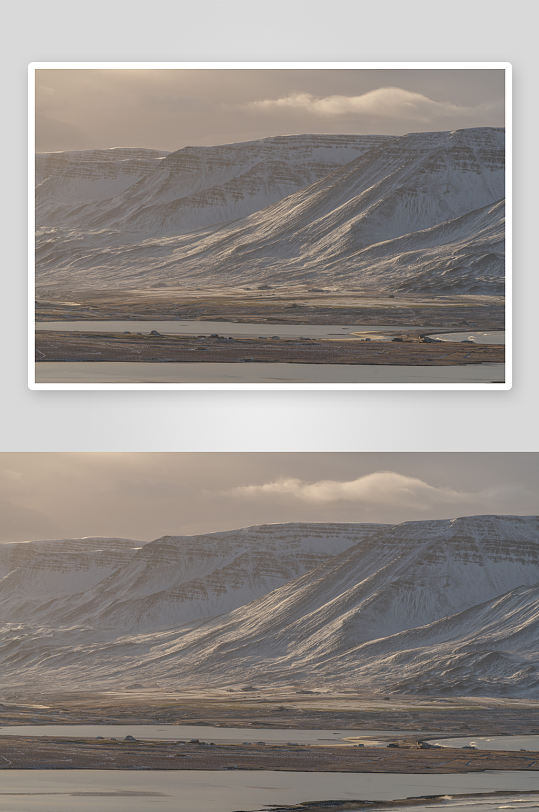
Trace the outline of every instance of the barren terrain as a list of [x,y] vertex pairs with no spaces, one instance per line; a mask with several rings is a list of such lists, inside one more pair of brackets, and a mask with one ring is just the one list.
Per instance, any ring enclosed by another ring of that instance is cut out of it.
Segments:
[[1,769],[127,769],[220,770],[224,769],[344,772],[419,773],[432,772],[445,774],[489,770],[539,770],[539,753],[529,752],[524,753],[496,751],[463,751],[459,749],[428,750],[419,748],[415,739],[401,741],[394,749],[309,746],[291,746],[244,744],[219,744],[198,741],[145,741],[133,740],[38,737],[12,737],[0,738]]
[[[172,741],[145,741],[108,738],[103,727],[103,739],[44,737],[0,736],[0,767],[15,769],[187,769],[191,770],[250,769],[339,772],[452,773],[491,770],[539,770],[539,753],[530,752],[424,748],[422,742],[456,733],[486,735],[538,732],[539,726],[539,701],[516,701],[485,698],[420,699],[407,697],[275,690],[258,691],[249,686],[231,695],[222,691],[165,693],[156,688],[122,693],[81,693],[5,698],[0,715],[4,734],[10,726],[25,724],[133,724],[152,723],[245,728],[245,737],[259,736],[258,728],[287,728],[291,744],[213,744],[211,729],[204,740],[191,741],[183,735]],[[295,729],[386,730],[386,734],[371,740],[367,734],[359,747],[293,744]]]
[[[55,296],[42,296],[36,304],[36,361],[189,362],[244,363],[248,362],[289,363],[412,365],[457,365],[487,362],[504,363],[504,348],[500,346],[456,343],[452,346],[434,344],[425,339],[426,327],[433,332],[444,331],[504,329],[504,301],[495,297],[384,297],[377,299],[351,291],[294,290],[276,291],[186,291],[166,289],[162,291],[99,292],[69,293],[66,300]],[[359,324],[374,327],[381,324],[399,326],[392,343],[381,343],[373,336],[369,341],[353,339],[234,338],[181,335],[181,324],[176,335],[149,335],[130,332],[126,323],[126,333],[63,331],[40,331],[40,324],[51,321],[166,320],[172,319],[200,321],[219,321],[230,323],[289,324]]]
[[250,362],[345,364],[422,365],[453,365],[504,362],[505,350],[504,346],[454,343],[422,343],[418,335],[397,336],[397,343],[352,340],[290,339],[236,339],[221,337],[197,337],[108,333],[93,333],[50,331],[37,331],[35,361],[88,361],[195,362],[243,363]]
[[182,319],[283,324],[391,324],[410,328],[428,325],[436,329],[443,327],[467,329],[504,329],[504,298],[499,296],[443,296],[381,295],[377,297],[370,292],[342,289],[317,289],[295,286],[263,287],[255,290],[229,287],[196,289],[171,287],[155,289],[63,291],[55,292],[44,289],[38,294],[36,305],[37,321],[115,319],[140,319],[157,320]]

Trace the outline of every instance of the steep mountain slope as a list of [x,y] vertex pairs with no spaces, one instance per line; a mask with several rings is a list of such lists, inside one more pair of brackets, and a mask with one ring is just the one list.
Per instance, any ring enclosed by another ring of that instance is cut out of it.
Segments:
[[167,536],[146,544],[105,571],[100,558],[95,559],[83,550],[70,557],[64,552],[47,552],[20,565],[0,581],[0,614],[4,621],[27,621],[51,624],[91,624],[98,628],[124,629],[153,628],[181,623],[229,611],[262,595],[332,558],[336,554],[375,534],[384,525],[338,524],[319,525],[292,524],[288,525],[269,525],[198,536]]
[[[145,543],[121,538],[93,538],[17,543],[0,545],[0,616],[3,620],[12,617],[17,621],[27,617],[35,606],[46,604],[59,596],[71,596],[98,583],[121,567],[127,565]],[[10,607],[17,607],[11,612]]]
[[[196,661],[196,648],[191,642],[197,631],[186,627],[181,635],[171,632],[120,638],[113,642],[89,638],[88,631],[81,629],[54,630],[31,627],[3,627],[0,631],[0,650],[5,682],[23,674],[25,682],[31,684],[53,675],[60,685],[83,688],[129,685],[134,680],[158,680],[163,687],[177,688],[183,686],[294,684],[320,688],[331,686],[424,695],[465,695],[523,697],[536,698],[539,685],[539,584],[516,588],[496,598],[428,625],[353,646],[319,662],[296,658],[292,642],[290,653],[282,657],[275,656],[270,646],[259,645],[258,657],[247,657],[241,647],[234,648],[217,637],[206,641],[207,658]],[[91,669],[90,675],[81,665],[84,660]],[[215,666],[218,658],[222,660],[220,669]]]
[[134,184],[153,173],[168,153],[163,151],[131,148],[119,148],[106,150],[69,151],[54,153],[37,153],[36,158],[36,222],[51,225],[60,224],[69,218],[74,208],[91,201],[101,201],[121,193]]
[[420,694],[453,693],[459,695],[471,694],[525,696],[536,696],[539,683],[539,584],[516,588],[499,597],[432,624],[364,645],[347,653],[339,664],[333,663],[332,674],[340,673],[349,677],[354,661],[361,663],[359,678],[391,683],[393,690]]
[[[118,229],[148,236],[173,234],[244,217],[275,202],[322,177],[374,147],[391,140],[393,136],[361,135],[329,135],[275,136],[255,141],[209,147],[198,146],[186,147],[170,154],[162,160],[154,160],[143,165],[141,156],[129,156],[128,170],[139,169],[139,176],[128,186],[121,184],[118,178],[107,186],[109,194],[95,197],[96,183],[88,184],[89,162],[86,153],[59,153],[69,157],[69,171],[55,172],[55,183],[42,184],[36,188],[36,208],[38,225],[69,226],[84,229]],[[72,187],[88,195],[78,194],[75,207],[66,208],[64,198],[66,191],[66,176],[70,178]],[[109,180],[111,160],[98,164],[92,154],[91,169],[95,175],[98,171]],[[84,185],[74,186],[77,178],[84,179]],[[55,196],[58,207],[53,208],[51,202]],[[116,160],[113,169],[122,168]]]
[[[167,658],[181,653],[181,664],[173,658],[174,666],[186,679],[191,669],[201,666],[208,677],[224,678],[227,674],[241,680],[240,674],[270,674],[277,678],[285,673],[306,675],[319,669],[330,675],[333,662],[361,644],[433,622],[465,610],[523,584],[531,585],[539,581],[539,520],[535,517],[471,517],[449,521],[410,522],[391,528],[342,554],[331,562],[331,569],[315,570],[252,603],[222,617],[209,620],[175,639],[171,635]],[[165,645],[160,651],[160,661],[167,649]]]
[[140,679],[158,680],[163,686],[298,683],[316,685],[333,684],[421,693],[536,695],[539,679],[539,517],[481,516],[442,521],[409,522],[392,528],[384,528],[315,569],[248,604],[221,616],[192,622],[179,627],[119,637],[112,630],[5,625],[0,635],[0,656],[6,682],[22,672],[29,681],[42,679],[53,674],[58,684],[109,687]]
[[[34,568],[43,572],[60,568],[65,573],[71,569],[78,570],[90,570],[96,561],[112,570],[131,559],[146,542],[120,538],[87,537],[80,539],[70,539],[16,542],[0,544],[0,579],[23,567]],[[108,560],[111,565],[105,565]]]
[[[140,208],[133,215],[124,200],[117,213],[124,212],[126,228],[137,228],[138,238],[123,231],[123,244],[118,232],[82,233],[76,230],[57,232],[44,230],[38,241],[38,285],[121,287],[148,285],[290,283],[353,284],[365,287],[407,291],[439,291],[498,294],[503,292],[504,190],[504,130],[489,127],[449,132],[413,134],[384,141],[351,162],[244,219],[182,235],[141,240],[145,233],[145,217],[154,230],[156,210]],[[206,222],[198,214],[198,205],[192,200],[193,228]],[[159,217],[165,222],[171,204],[159,206]],[[149,178],[136,185],[142,189],[151,182]],[[125,195],[132,197],[136,187],[132,187]],[[162,225],[161,234],[167,234],[168,226]],[[97,221],[104,228],[106,219]]]

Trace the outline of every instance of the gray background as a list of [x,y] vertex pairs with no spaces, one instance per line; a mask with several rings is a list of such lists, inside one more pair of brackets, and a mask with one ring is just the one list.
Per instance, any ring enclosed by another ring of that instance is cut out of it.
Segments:
[[[521,451],[538,450],[537,413],[538,392],[535,341],[538,277],[536,253],[537,235],[537,69],[534,4],[526,1],[434,0],[405,2],[389,0],[320,3],[309,0],[233,0],[186,2],[39,2],[20,0],[3,4],[3,20],[8,32],[2,53],[4,106],[1,131],[4,181],[1,194],[3,259],[2,427],[0,451],[178,450],[383,451]],[[437,391],[370,392],[150,391],[30,391],[27,387],[27,155],[27,64],[34,61],[147,61],[495,61],[512,62],[514,87],[514,383],[511,392]]]

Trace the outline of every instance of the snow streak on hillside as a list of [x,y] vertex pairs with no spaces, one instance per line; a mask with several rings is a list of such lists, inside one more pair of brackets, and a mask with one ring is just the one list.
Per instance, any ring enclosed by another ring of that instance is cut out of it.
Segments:
[[[54,175],[37,187],[38,223],[37,270],[39,287],[139,287],[161,285],[328,284],[401,291],[500,294],[503,290],[504,260],[504,129],[477,128],[452,132],[420,133],[397,137],[373,136],[290,136],[219,147],[189,147],[164,157],[147,157],[158,166],[109,198],[88,198],[89,203],[68,209],[60,204],[63,183],[69,196],[84,187],[85,177]],[[56,202],[43,194],[56,177],[59,193]]]
[[[193,685],[290,684],[392,690],[412,693],[535,696],[539,683],[539,517],[479,516],[450,520],[408,522],[397,526],[321,525],[277,526],[277,534],[286,531],[277,547],[282,555],[296,535],[301,539],[299,550],[319,551],[335,544],[343,550],[314,568],[226,614],[160,629],[148,623],[142,632],[125,634],[110,627],[96,604],[94,617],[71,627],[54,620],[54,608],[47,623],[12,624],[3,624],[0,647],[4,685],[23,677],[27,684],[54,677],[57,685],[87,687],[117,687],[141,680],[157,680],[165,688]],[[164,571],[158,564],[129,571],[129,566],[117,569],[116,583],[129,583],[132,597],[153,589],[153,577]],[[192,565],[206,572],[210,584],[217,570],[207,566],[207,543],[199,544],[200,560]],[[268,545],[267,527],[242,532],[259,534],[258,550]],[[164,541],[148,543],[135,557],[150,562],[152,546]],[[217,547],[227,534],[215,534],[206,538],[215,540]],[[72,595],[71,605],[80,608],[80,594]],[[357,544],[349,544],[356,532],[360,536]]]

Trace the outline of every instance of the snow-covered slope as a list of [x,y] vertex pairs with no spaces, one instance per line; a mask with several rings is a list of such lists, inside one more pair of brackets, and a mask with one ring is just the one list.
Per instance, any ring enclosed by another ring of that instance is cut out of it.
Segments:
[[[201,650],[197,640],[203,628],[186,627],[182,631],[123,637],[113,642],[90,638],[85,629],[55,630],[25,627],[1,629],[0,654],[6,681],[19,674],[30,684],[52,675],[65,687],[117,687],[141,680],[158,681],[162,687],[176,689],[180,686],[300,685],[319,688],[334,687],[425,695],[474,695],[536,698],[539,684],[539,584],[516,588],[494,599],[426,625],[354,646],[350,645],[317,662],[297,656],[294,640],[290,640],[290,650],[282,656],[273,650],[270,641],[259,640],[256,653],[254,644],[232,643],[218,633],[210,636],[207,624],[203,658],[198,659]],[[84,670],[83,661],[91,668],[91,674]],[[52,656],[56,658],[51,664],[45,661]]]
[[167,688],[181,685],[288,684],[333,685],[424,693],[469,693],[535,696],[539,683],[539,517],[481,516],[442,521],[409,522],[393,527],[378,527],[378,532],[298,578],[229,613],[170,628],[120,636],[110,628],[5,626],[0,635],[0,657],[5,683],[23,672],[29,682],[53,675],[58,684],[101,687],[124,684],[141,679],[157,680]]
[[[539,520],[535,517],[470,517],[449,521],[411,522],[388,529],[342,554],[324,566],[227,615],[210,620],[170,638],[157,649],[161,658],[166,650],[171,669],[166,665],[161,669],[160,678],[179,672],[185,680],[200,667],[208,679],[260,679],[264,676],[278,680],[286,675],[305,680],[316,674],[343,679],[341,666],[335,674],[336,664],[345,659],[348,670],[362,666],[353,653],[361,644],[390,637],[399,632],[425,626],[492,599],[520,585],[533,585],[539,581]],[[383,653],[392,652],[391,640]]]
[[167,536],[148,543],[119,558],[111,539],[111,551],[105,539],[98,555],[81,540],[78,549],[47,550],[18,565],[0,581],[0,617],[6,621],[37,621],[53,625],[83,623],[99,628],[124,629],[154,628],[173,625],[229,611],[263,595],[328,560],[338,553],[371,536],[385,526],[353,524],[291,525],[268,525],[197,536]]
[[[272,137],[254,141],[210,147],[196,146],[184,148],[170,154],[163,160],[155,160],[166,153],[144,156],[149,150],[125,150],[126,156],[112,162],[109,154],[102,158],[103,153],[119,153],[119,149],[90,154],[91,165],[87,153],[58,153],[69,161],[69,167],[54,172],[55,183],[42,184],[36,188],[36,220],[39,225],[76,227],[82,229],[118,229],[148,236],[173,234],[244,217],[273,203],[328,174],[338,167],[348,163],[371,148],[392,140],[392,136],[328,134]],[[95,197],[97,174],[109,183],[107,196]],[[68,202],[80,204],[66,209],[64,195],[76,191],[79,197]],[[124,162],[127,169],[112,181],[113,173],[122,169]],[[133,182],[127,186],[126,170],[132,172]],[[134,169],[138,170],[139,178],[135,177]]]
[[[157,170],[111,202],[95,204],[84,210],[98,231],[81,232],[81,228],[43,229],[39,232],[37,260],[38,285],[110,287],[193,284],[201,285],[319,283],[399,290],[498,294],[503,292],[504,212],[504,129],[476,128],[451,132],[419,133],[386,139],[310,184],[306,172],[298,175],[298,190],[287,196],[278,166],[268,170],[267,160],[256,164],[256,171],[264,173],[264,184],[246,182],[253,169],[246,156],[241,159],[249,169],[240,182],[259,210],[240,220],[208,227],[210,209],[216,205],[224,218],[238,217],[244,210],[244,191],[233,190],[225,176],[221,192],[200,188],[200,165],[197,161],[192,185],[188,184],[183,151],[167,156]],[[174,174],[174,192],[167,192],[171,181],[167,165],[182,167],[181,179],[190,193],[180,204],[166,197],[177,193]],[[224,169],[211,170],[210,183]],[[180,234],[185,227],[198,230]]]
[[360,677],[391,685],[392,690],[420,694],[472,694],[521,696],[536,697],[539,683],[539,585],[517,587],[501,596],[424,627],[404,632],[384,640],[367,643],[344,655],[340,664],[334,663],[332,669],[334,678],[338,672],[348,678],[354,661],[360,663]]
[[168,153],[163,151],[131,148],[116,148],[118,149],[74,151],[36,154],[36,223],[41,224],[60,224],[70,217],[74,209],[91,201],[103,201],[124,191],[131,186],[154,172]]
[[129,561],[147,542],[130,539],[104,538],[96,535],[81,539],[60,539],[52,541],[25,541],[0,544],[0,594],[5,595],[5,589],[8,583],[29,579],[28,594],[36,589],[39,580],[43,585],[52,577],[58,584],[50,587],[52,595],[58,588],[63,592],[69,592],[73,584],[73,577],[78,578],[78,583],[85,588]]

